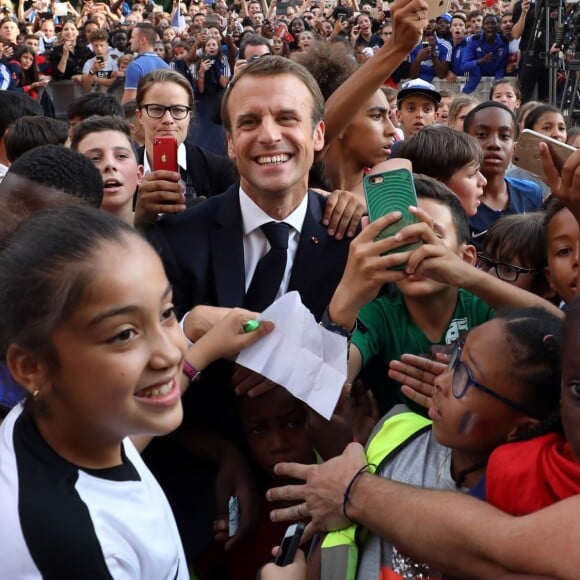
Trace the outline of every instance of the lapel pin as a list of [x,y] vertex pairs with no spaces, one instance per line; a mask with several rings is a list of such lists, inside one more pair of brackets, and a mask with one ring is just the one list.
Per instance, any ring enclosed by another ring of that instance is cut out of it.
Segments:
[[318,237],[314,236],[311,237],[311,241],[314,245],[318,245],[319,244],[319,240]]

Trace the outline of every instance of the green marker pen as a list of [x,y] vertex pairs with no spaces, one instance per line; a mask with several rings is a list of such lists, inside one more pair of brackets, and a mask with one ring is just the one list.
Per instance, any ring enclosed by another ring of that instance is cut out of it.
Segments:
[[244,333],[247,333],[252,332],[258,329],[260,325],[260,322],[256,320],[249,320],[248,322],[244,323],[243,328]]

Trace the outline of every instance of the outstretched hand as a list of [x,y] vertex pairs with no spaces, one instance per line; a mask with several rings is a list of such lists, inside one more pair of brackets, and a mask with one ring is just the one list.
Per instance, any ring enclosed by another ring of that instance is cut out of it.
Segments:
[[412,401],[424,407],[430,407],[435,378],[441,374],[446,370],[448,356],[438,353],[435,361],[421,356],[409,354],[403,354],[400,361],[396,360],[392,360],[389,364],[388,376],[397,382],[401,383],[401,392]]
[[310,539],[316,532],[331,531],[347,527],[352,523],[343,515],[343,504],[344,492],[354,476],[367,462],[363,447],[359,444],[350,443],[342,454],[319,465],[306,465],[294,463],[280,463],[274,468],[277,475],[304,481],[304,484],[290,485],[268,490],[267,495],[268,501],[295,501],[299,503],[288,508],[273,510],[270,515],[272,521],[294,521],[307,517],[311,518],[303,536],[303,541]]

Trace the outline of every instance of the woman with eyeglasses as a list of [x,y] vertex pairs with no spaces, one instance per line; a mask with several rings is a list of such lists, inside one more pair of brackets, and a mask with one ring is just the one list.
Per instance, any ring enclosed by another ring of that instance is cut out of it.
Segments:
[[[396,406],[376,425],[366,447],[368,465],[354,477],[344,494],[342,512],[347,518],[349,514],[349,494],[356,484],[357,477],[369,471],[380,477],[420,487],[467,492],[477,484],[485,472],[488,459],[494,450],[504,443],[524,440],[551,432],[559,422],[560,377],[561,373],[560,353],[562,322],[559,318],[541,309],[513,309],[499,312],[496,318],[471,330],[456,342],[449,356],[448,365],[426,361],[423,381],[429,373],[433,391],[429,414],[431,422],[416,415],[403,406]],[[442,578],[437,571],[411,559],[385,539],[369,532],[361,545],[356,575],[342,576],[349,579],[369,579],[386,578],[394,572],[404,578]],[[340,560],[340,548],[351,560],[357,557],[355,545],[342,541],[351,533],[360,539],[362,531],[354,526],[335,535],[331,533],[322,542],[321,579],[329,578],[327,562]]]
[[[147,74],[139,83],[136,96],[138,118],[144,129],[145,145],[140,151],[140,161],[144,164],[145,174],[140,189],[141,202],[138,206],[136,214],[136,224],[155,220],[158,213],[178,213],[198,200],[221,193],[233,183],[235,173],[230,161],[203,149],[186,141],[194,104],[194,98],[191,85],[184,76],[170,69],[160,69]],[[178,147],[177,155],[179,168],[179,173],[153,169],[153,151],[155,139],[160,137],[168,137],[176,139]],[[148,207],[146,215],[142,210],[143,205]]]

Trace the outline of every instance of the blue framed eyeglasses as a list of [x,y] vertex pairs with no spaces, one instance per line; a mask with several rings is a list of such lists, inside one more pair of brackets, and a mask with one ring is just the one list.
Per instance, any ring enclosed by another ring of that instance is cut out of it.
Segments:
[[453,373],[452,382],[452,393],[456,399],[462,399],[466,394],[471,386],[503,403],[513,409],[529,416],[534,416],[534,414],[529,412],[524,406],[500,394],[475,380],[469,368],[461,360],[461,353],[464,345],[465,339],[459,339],[455,344],[451,352],[448,367]]

